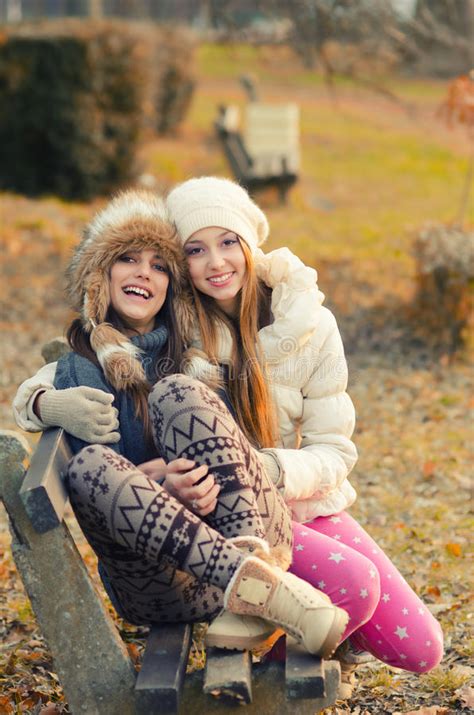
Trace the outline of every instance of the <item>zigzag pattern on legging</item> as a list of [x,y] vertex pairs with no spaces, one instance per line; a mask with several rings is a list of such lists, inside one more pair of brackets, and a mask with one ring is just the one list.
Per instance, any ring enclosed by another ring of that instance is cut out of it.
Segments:
[[117,571],[117,561],[111,562],[107,560],[105,566],[120,605],[120,611],[129,622],[139,624],[164,621],[205,620],[214,617],[222,606],[222,591],[208,584],[202,583],[191,576],[168,565],[162,564],[158,571],[155,564],[150,564],[148,570],[152,574],[155,570],[155,576],[140,580],[138,574],[125,577],[119,575]]
[[[156,488],[152,481],[148,481],[138,484],[129,483],[133,475],[128,478],[123,480],[114,496],[113,507],[111,515],[112,529],[112,533],[117,535],[124,546],[134,549],[137,535],[136,530],[136,516],[145,510],[146,507],[145,502],[141,497],[139,492],[145,492],[148,499],[153,493],[153,502],[149,504],[148,509],[153,510],[158,510],[165,505],[166,495],[161,494],[158,496]],[[123,505],[119,503],[119,499],[123,491],[128,487],[129,493],[126,498],[135,500],[130,504]],[[119,517],[126,525],[124,526],[118,526]]]
[[231,437],[235,438],[236,429],[228,430],[229,425],[219,416],[212,412],[207,415],[202,408],[197,416],[193,408],[179,410],[174,416],[179,422],[179,426],[169,423],[164,431],[159,447],[160,454],[166,459],[171,459],[178,454],[188,454],[189,447],[193,447],[194,454],[199,454],[201,447],[200,440],[213,437],[217,434],[226,433]]
[[[211,572],[214,573],[214,582],[218,574],[225,575],[225,571],[222,567],[228,560],[229,545],[225,541],[221,542],[217,542],[211,538],[211,533],[206,524],[202,522],[199,536],[189,550],[186,562],[186,570],[201,579],[205,581],[209,579]],[[224,588],[224,579],[221,584]]]

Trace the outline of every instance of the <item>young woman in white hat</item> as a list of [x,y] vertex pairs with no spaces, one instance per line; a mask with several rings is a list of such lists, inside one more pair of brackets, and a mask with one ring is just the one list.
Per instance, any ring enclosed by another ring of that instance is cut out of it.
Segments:
[[[355,420],[354,407],[347,393],[347,365],[335,318],[323,304],[324,295],[318,290],[316,270],[306,266],[285,247],[265,254],[259,248],[269,233],[267,218],[242,187],[225,179],[204,177],[183,182],[170,192],[167,203],[186,254],[200,330],[193,343],[197,351],[187,369],[200,379],[215,371],[225,384],[237,420],[251,442],[257,447],[266,470],[291,509],[295,524],[291,571],[322,590],[351,615],[345,632],[355,651],[367,650],[387,664],[417,672],[429,671],[439,663],[444,648],[440,626],[380,548],[347,512],[357,495],[348,478],[358,456],[351,438]],[[355,654],[346,657],[357,661]]]

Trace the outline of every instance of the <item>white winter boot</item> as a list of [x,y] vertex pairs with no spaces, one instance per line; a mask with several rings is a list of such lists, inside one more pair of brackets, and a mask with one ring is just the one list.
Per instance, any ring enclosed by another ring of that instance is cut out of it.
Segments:
[[[272,646],[284,633],[282,629],[278,628],[272,623],[256,616],[238,615],[224,609],[209,626],[205,638],[206,646],[234,650],[251,650],[256,651],[260,654],[269,650]],[[270,549],[267,542],[257,537],[249,536],[243,536],[229,539],[232,544],[241,550],[251,554],[258,553],[270,559]],[[285,559],[278,551],[274,558],[284,565]],[[287,555],[286,560],[289,566],[291,555]]]
[[338,644],[348,620],[348,615],[344,610],[334,606],[326,595],[292,574],[284,572],[281,568],[267,563],[260,558],[252,556],[245,559],[234,574],[225,591],[224,598],[224,607],[232,613],[247,616],[256,616],[272,622],[297,640],[311,653],[324,658],[331,656]]

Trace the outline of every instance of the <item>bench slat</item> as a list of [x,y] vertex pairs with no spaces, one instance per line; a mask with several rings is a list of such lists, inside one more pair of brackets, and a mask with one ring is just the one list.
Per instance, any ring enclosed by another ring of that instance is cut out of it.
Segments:
[[32,457],[30,466],[25,476],[20,492],[20,497],[34,529],[39,533],[44,533],[55,528],[61,523],[68,500],[68,495],[61,476],[66,470],[71,454],[63,429],[57,428],[45,430]]
[[151,628],[147,641],[141,669],[137,677],[135,690],[139,711],[150,715],[154,713],[173,714],[178,712],[181,693],[184,680],[191,642],[192,625],[184,624],[161,624]]
[[204,679],[203,692],[211,694],[242,703],[250,703],[252,699],[251,666],[251,656],[249,652],[238,652],[215,648],[207,648],[206,669]]
[[323,665],[320,659],[310,654],[292,638],[287,637],[286,654],[286,662],[285,673],[287,697],[292,699],[301,698],[322,698],[326,696],[325,687],[325,679]]

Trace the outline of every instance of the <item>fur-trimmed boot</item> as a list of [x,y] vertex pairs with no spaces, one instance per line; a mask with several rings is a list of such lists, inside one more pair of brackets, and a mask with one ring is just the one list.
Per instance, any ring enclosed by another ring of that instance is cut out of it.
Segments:
[[[224,608],[209,626],[205,638],[206,647],[215,647],[232,650],[251,650],[260,654],[270,650],[274,643],[283,635],[284,631],[268,621],[256,616],[234,614]],[[275,549],[271,556],[270,548],[267,542],[260,538],[252,536],[242,536],[229,539],[232,544],[241,550],[251,555],[256,554],[265,555],[266,560],[272,558],[282,568],[288,568],[291,560],[291,553]]]
[[368,652],[356,648],[351,642],[349,637],[338,648],[334,657],[340,661],[341,673],[341,679],[337,697],[338,700],[347,700],[351,698],[358,681],[354,675],[358,665],[367,663],[376,660],[374,656]]
[[355,676],[356,664],[350,664],[340,661],[341,673],[341,678],[337,695],[337,700],[349,700],[352,696],[357,682]]
[[301,579],[263,560],[265,555],[259,553],[259,557],[251,556],[245,559],[234,574],[224,593],[224,606],[230,613],[247,616],[257,616],[271,622],[292,636],[310,652],[323,658],[329,658],[337,646],[348,621],[348,614],[343,610],[333,605],[328,597]]

